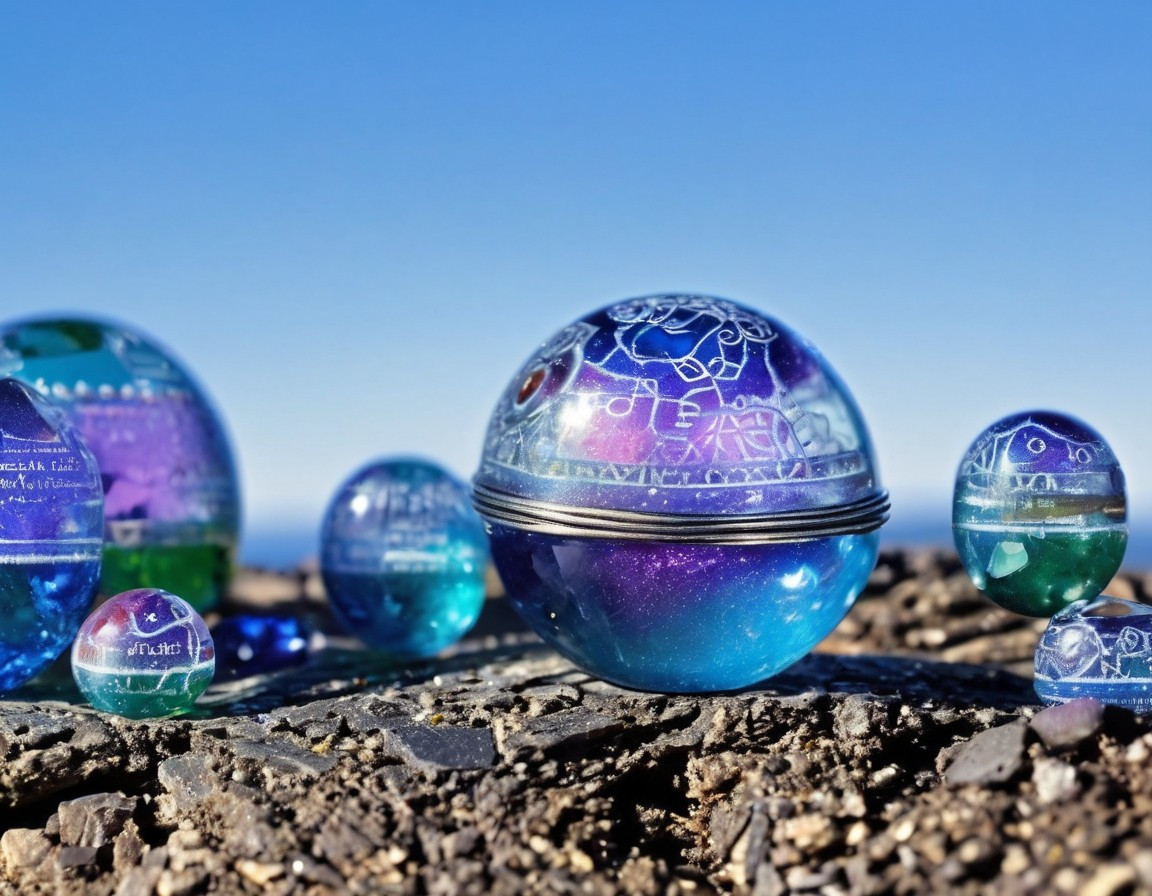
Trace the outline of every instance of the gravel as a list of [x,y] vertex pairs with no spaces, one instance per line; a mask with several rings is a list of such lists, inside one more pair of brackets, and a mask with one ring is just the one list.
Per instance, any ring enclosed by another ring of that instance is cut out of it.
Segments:
[[[80,704],[63,666],[0,704],[0,893],[25,894],[441,894],[701,894],[1130,893],[1152,888],[1152,722],[1124,711],[1090,706],[1041,710],[1030,687],[1031,654],[1042,622],[1013,616],[982,601],[948,551],[895,551],[885,553],[864,597],[819,651],[765,685],[736,693],[674,696],[623,691],[574,669],[524,631],[503,601],[491,600],[476,632],[450,656],[406,668],[393,667],[337,637],[300,671],[210,689],[202,710],[182,719],[139,722],[96,713]],[[230,610],[292,605],[332,631],[312,577],[252,573],[238,582]],[[1139,600],[1152,575],[1122,578]]]

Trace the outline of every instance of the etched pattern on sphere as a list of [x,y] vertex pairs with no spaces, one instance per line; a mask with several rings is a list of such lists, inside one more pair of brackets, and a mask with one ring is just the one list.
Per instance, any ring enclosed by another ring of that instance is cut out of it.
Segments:
[[399,459],[376,462],[360,470],[341,486],[326,512],[322,533],[321,572],[332,610],[347,631],[373,647],[401,658],[428,657],[453,644],[475,624],[483,604],[488,545],[481,521],[470,505],[467,488],[441,468],[426,461]]
[[185,600],[158,589],[138,589],[117,595],[97,608],[82,626],[72,649],[73,675],[81,691],[94,708],[131,718],[165,717],[188,711],[212,680],[215,664],[214,644],[205,623]]
[[1098,596],[1120,567],[1128,539],[1124,477],[1118,462],[1102,436],[1086,424],[1066,415],[1045,411],[1032,411],[1009,416],[988,427],[973,443],[961,462],[956,479],[953,506],[953,529],[956,546],[968,573],[978,588],[997,604],[1023,615],[1050,616],[1071,603]]
[[876,487],[868,434],[848,390],[813,346],[779,322],[730,301],[706,296],[652,296],[619,303],[583,317],[545,342],[512,379],[491,416],[478,481],[520,496],[563,504],[648,512],[764,512],[831,506],[855,500]]
[[1035,652],[1034,688],[1044,703],[1061,703],[1082,697],[1092,697],[1104,703],[1124,707],[1142,715],[1152,710],[1152,607],[1103,595],[1094,601],[1080,601],[1070,605],[1052,617]]
[[25,385],[13,379],[0,379],[0,620],[0,693],[19,687],[56,659],[71,643],[95,595],[100,569],[102,518],[102,490],[97,464],[63,413]]

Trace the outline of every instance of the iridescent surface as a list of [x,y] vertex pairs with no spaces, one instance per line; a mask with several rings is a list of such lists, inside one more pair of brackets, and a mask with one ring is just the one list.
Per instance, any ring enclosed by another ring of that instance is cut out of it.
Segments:
[[348,631],[371,646],[399,657],[431,656],[458,640],[477,620],[484,598],[484,573],[489,549],[481,521],[471,508],[466,487],[438,466],[418,459],[381,460],[362,469],[342,485],[328,508],[322,529],[321,572],[334,613]]
[[[677,541],[677,529],[689,517],[721,519],[830,511],[882,495],[866,428],[850,393],[813,346],[781,323],[745,307],[709,296],[662,295],[624,301],[588,315],[547,340],[516,374],[492,414],[476,482],[477,494],[505,496],[518,515],[487,514],[495,563],[514,606],[538,634],[586,670],[625,686],[664,691],[706,691],[742,687],[772,675],[806,654],[839,622],[865,584],[876,557],[875,534],[820,535],[799,529],[793,541],[736,544],[701,536],[699,543]],[[644,525],[669,535],[625,541],[621,513],[644,513]],[[623,528],[579,526],[579,518],[600,512]]]
[[0,379],[0,621],[0,693],[20,686],[58,657],[73,639],[95,595],[100,569],[102,518],[102,491],[97,464],[63,413],[25,385],[12,379]]
[[688,545],[563,538],[527,533],[493,524],[491,538],[496,565],[514,606],[539,635],[577,664],[610,681],[641,689],[671,692],[713,691],[743,687],[775,674],[805,655],[840,622],[865,584],[876,559],[878,536],[874,534],[774,545]]
[[706,296],[655,296],[625,301],[585,316],[547,340],[516,374],[492,414],[476,483],[523,497],[567,505],[665,513],[758,513],[835,506],[870,496],[878,489],[869,438],[853,399],[832,369],[812,345],[777,321],[735,303]]
[[137,589],[117,595],[98,607],[83,624],[72,648],[72,669],[77,685],[94,708],[132,718],[166,717],[188,711],[212,680],[215,665],[213,641],[203,620],[185,600],[159,589]]
[[202,610],[216,603],[229,578],[239,523],[238,490],[231,452],[221,424],[199,387],[167,353],[130,329],[91,320],[46,319],[13,323],[0,330],[0,372],[20,378],[64,406],[98,461],[104,481],[107,547],[105,593],[142,586],[160,587],[186,596]]
[[1052,618],[1038,645],[1035,656],[1034,686],[1039,697],[1046,703],[1062,703],[1081,697],[1092,697],[1105,703],[1125,707],[1139,713],[1152,712],[1152,607],[1103,595],[1094,601],[1080,601],[1068,606]]
[[1128,538],[1124,477],[1113,452],[1098,433],[1080,420],[1055,412],[1033,411],[1012,415],[994,423],[977,438],[961,462],[956,479],[953,508],[953,530],[958,551],[972,580],[988,597],[1005,608],[1025,615],[1049,616],[1075,601],[1094,598],[1105,588],[1121,564]]
[[210,629],[216,652],[216,681],[223,681],[271,673],[302,665],[308,661],[311,630],[302,620],[292,617],[246,614],[223,618]]

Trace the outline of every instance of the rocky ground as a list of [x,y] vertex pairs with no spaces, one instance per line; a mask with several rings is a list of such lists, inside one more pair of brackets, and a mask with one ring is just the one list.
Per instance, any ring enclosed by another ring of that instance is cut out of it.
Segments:
[[[1032,650],[1042,625],[990,607],[973,589],[950,552],[909,551],[885,553],[864,597],[819,652],[765,686],[722,696],[667,696],[624,691],[576,671],[524,631],[501,600],[490,601],[478,632],[447,659],[407,669],[390,668],[350,644],[333,642],[302,671],[212,689],[198,716],[136,723],[78,707],[64,667],[0,705],[0,893],[151,894],[523,893],[740,894],[1068,893],[1090,896],[1152,891],[1152,721],[1088,702],[1040,712],[1029,683]],[[323,616],[314,579],[248,573],[237,582],[232,608],[275,605]],[[1140,575],[1121,575],[1110,592],[1143,600],[1152,584]]]

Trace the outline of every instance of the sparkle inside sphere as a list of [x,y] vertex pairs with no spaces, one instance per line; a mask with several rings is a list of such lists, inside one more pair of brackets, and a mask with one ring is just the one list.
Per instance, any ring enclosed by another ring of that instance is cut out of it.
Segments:
[[91,604],[99,579],[102,536],[102,490],[97,463],[63,413],[24,384],[12,379],[0,379],[0,621],[0,692],[6,692],[26,682],[55,659],[69,646]]
[[514,606],[539,635],[588,672],[626,686],[673,693],[744,687],[775,674],[806,654],[837,625],[862,589],[876,560],[878,535],[887,507],[862,417],[845,386],[813,346],[779,322],[732,302],[705,296],[661,295],[626,301],[589,314],[548,339],[516,373],[492,414],[473,493],[489,528],[494,561]]
[[1121,706],[1142,714],[1152,711],[1152,607],[1103,595],[1094,601],[1076,601],[1053,616],[1041,638],[1035,654],[1034,688],[1044,703],[1063,703],[1081,697],[1091,697],[1107,704]]
[[115,596],[97,608],[82,625],[72,648],[73,678],[93,708],[131,718],[167,717],[187,711],[212,681],[215,665],[214,643],[203,620],[185,600],[159,589],[136,589]]
[[961,461],[955,485],[953,508],[953,531],[958,552],[972,580],[991,600],[1011,611],[1030,616],[1050,616],[1071,603],[1096,597],[1108,584],[1121,564],[1128,538],[1124,475],[1111,449],[1100,434],[1078,419],[1051,411],[1029,411],[998,420],[978,436]]
[[101,588],[106,595],[138,587],[160,587],[183,595],[201,611],[215,604],[230,578],[239,522],[238,486],[231,452],[222,425],[202,391],[170,355],[146,338],[126,328],[92,320],[54,319],[23,320],[0,328],[0,373],[21,379],[64,407],[98,461],[105,489],[105,544]]
[[416,459],[393,459],[374,462],[356,473],[340,487],[327,510],[322,529],[321,572],[332,609],[346,630],[370,646],[400,658],[428,657],[457,641],[476,622],[484,601],[484,577],[488,554],[487,538],[480,520],[470,505],[467,487],[437,465]]

